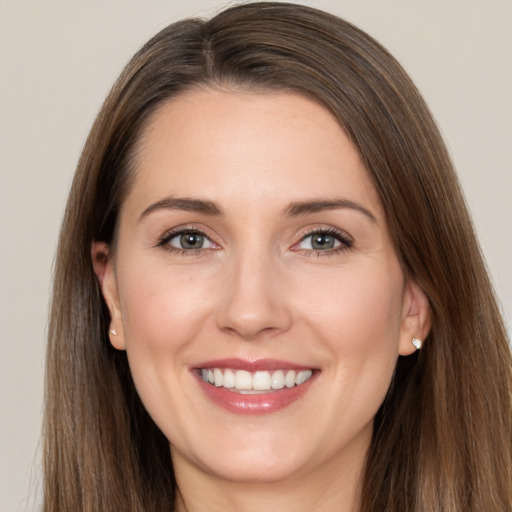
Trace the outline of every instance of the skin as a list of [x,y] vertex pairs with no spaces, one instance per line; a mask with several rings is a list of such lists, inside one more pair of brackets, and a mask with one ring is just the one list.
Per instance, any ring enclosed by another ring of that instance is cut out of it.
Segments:
[[[421,289],[403,273],[389,235],[382,206],[357,152],[331,114],[313,101],[292,93],[246,93],[203,88],[188,92],[158,108],[143,134],[137,156],[135,181],[121,209],[118,244],[106,263],[98,256],[104,248],[98,243],[92,248],[95,266],[117,335],[110,338],[116,348],[126,350],[137,389],[150,414],[169,440],[179,490],[178,511],[260,511],[269,506],[284,511],[357,511],[358,482],[372,433],[373,419],[387,392],[398,356],[413,353],[412,336],[423,339],[429,331],[428,303]],[[304,396],[284,409],[266,415],[237,415],[211,402],[201,390],[191,369],[201,362],[230,357],[251,360],[269,357],[320,370]],[[155,206],[143,216],[149,207],[168,197],[212,201],[224,212],[220,215]],[[180,237],[160,243],[170,229],[198,229],[206,235],[202,249],[179,251]],[[351,205],[290,216],[291,203],[341,199]],[[337,241],[332,249],[312,250],[310,232],[332,229],[351,242]]]

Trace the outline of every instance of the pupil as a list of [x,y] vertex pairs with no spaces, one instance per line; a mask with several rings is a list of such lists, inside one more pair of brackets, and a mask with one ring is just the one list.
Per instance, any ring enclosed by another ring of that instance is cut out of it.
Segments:
[[181,235],[181,244],[184,249],[194,249],[201,248],[203,244],[203,236],[199,234],[193,233],[186,233]]
[[331,235],[321,234],[317,234],[313,236],[312,241],[312,245],[313,249],[329,249],[333,248],[334,244],[334,239]]

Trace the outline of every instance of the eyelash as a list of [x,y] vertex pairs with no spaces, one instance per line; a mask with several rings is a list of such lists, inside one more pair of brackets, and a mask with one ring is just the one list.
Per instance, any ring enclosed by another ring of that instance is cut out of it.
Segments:
[[[331,236],[341,244],[338,247],[325,250],[319,250],[311,249],[305,250],[305,256],[315,256],[319,257],[336,255],[353,247],[354,244],[352,239],[347,234],[340,230],[333,228],[317,228],[303,234],[299,242],[295,246],[306,240],[306,239],[315,235],[326,235]],[[296,252],[302,249],[295,249]]]
[[[292,249],[294,252],[303,251],[305,255],[318,257],[335,255],[352,248],[354,244],[351,238],[345,232],[332,228],[317,228],[303,234],[298,243],[295,244],[294,247],[303,242],[308,238],[317,235],[324,235],[331,236],[341,244],[338,247],[326,250],[302,249]],[[197,235],[202,236],[214,244],[205,232],[197,228],[181,228],[165,233],[158,241],[156,245],[171,253],[184,256],[194,256],[205,255],[205,249],[182,249],[169,245],[170,240],[178,236],[186,234]]]
[[205,255],[205,249],[182,249],[169,245],[170,240],[178,236],[186,234],[197,235],[203,236],[205,239],[210,240],[207,234],[201,230],[197,228],[180,228],[165,233],[158,241],[157,246],[161,247],[165,250],[171,253],[182,256],[198,256]]

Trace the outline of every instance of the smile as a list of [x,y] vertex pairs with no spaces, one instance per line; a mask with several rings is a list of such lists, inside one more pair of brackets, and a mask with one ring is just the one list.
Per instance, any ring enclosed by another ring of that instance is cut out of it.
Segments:
[[313,373],[312,369],[303,370],[283,369],[279,369],[272,371],[258,371],[252,372],[245,370],[238,370],[226,368],[204,368],[199,371],[202,380],[214,386],[223,388],[243,394],[253,394],[262,393],[280,390],[284,388],[291,388],[301,385],[307,381],[312,377]]
[[263,415],[280,411],[286,408],[306,395],[320,375],[322,370],[284,361],[273,359],[260,359],[251,361],[234,358],[203,362],[197,365],[192,372],[204,396],[210,403],[236,414]]

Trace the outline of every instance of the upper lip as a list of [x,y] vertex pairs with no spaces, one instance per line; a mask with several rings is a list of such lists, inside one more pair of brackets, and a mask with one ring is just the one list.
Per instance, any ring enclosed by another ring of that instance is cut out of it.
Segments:
[[193,366],[197,369],[220,368],[227,368],[237,370],[245,370],[251,372],[262,371],[285,370],[305,370],[314,369],[312,367],[281,360],[263,358],[265,359],[248,360],[237,358],[226,358],[221,359],[206,361]]

